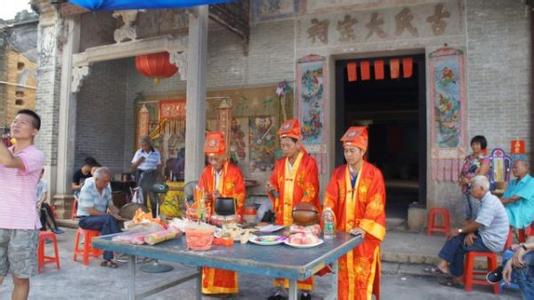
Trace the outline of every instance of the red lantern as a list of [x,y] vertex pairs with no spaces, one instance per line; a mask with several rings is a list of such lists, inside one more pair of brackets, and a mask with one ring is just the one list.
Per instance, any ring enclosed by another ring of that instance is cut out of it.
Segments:
[[156,83],[159,83],[160,78],[168,78],[174,75],[178,70],[178,69],[175,65],[170,63],[169,58],[169,52],[162,52],[158,53],[142,55],[136,57],[136,69],[142,74],[148,77],[151,77],[155,79]]

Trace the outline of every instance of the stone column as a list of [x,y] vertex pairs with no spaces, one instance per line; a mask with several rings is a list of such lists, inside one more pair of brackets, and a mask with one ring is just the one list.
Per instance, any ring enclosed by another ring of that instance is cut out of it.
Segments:
[[43,151],[46,157],[45,166],[45,178],[49,184],[49,195],[53,195],[56,193],[57,163],[58,158],[57,154],[58,150],[57,146],[58,133],[60,81],[61,69],[60,62],[58,58],[61,51],[60,44],[63,23],[55,9],[45,0],[33,1],[34,4],[39,5],[40,15],[38,30],[38,43],[37,47],[38,55],[38,61],[37,76],[38,80],[36,94],[36,112],[40,115],[42,120],[41,129],[37,137],[36,142],[37,147]]
[[195,8],[189,17],[188,57],[187,58],[188,65],[187,76],[186,129],[185,174],[185,182],[189,182],[194,180],[198,180],[204,165],[204,160],[203,148],[205,135],[206,109],[207,59],[208,12],[208,5]]
[[54,204],[59,215],[67,219],[73,199],[70,187],[72,175],[75,167],[74,163],[75,157],[76,119],[76,94],[74,94],[71,87],[72,75],[73,70],[72,65],[73,55],[79,51],[80,37],[80,24],[79,17],[75,17],[64,20],[63,31],[65,34],[66,40],[62,48],[61,63],[62,68],[61,73],[59,104],[58,145],[58,159],[57,172],[56,193],[54,197]]
[[71,192],[70,187],[71,179],[74,168],[75,140],[76,126],[76,94],[72,93],[71,87],[72,73],[72,62],[73,54],[79,52],[80,25],[79,18],[75,17],[64,21],[64,29],[67,34],[67,40],[63,47],[63,51],[61,59],[62,65],[59,106],[59,124],[58,147],[58,165],[56,191],[57,194],[66,194]]

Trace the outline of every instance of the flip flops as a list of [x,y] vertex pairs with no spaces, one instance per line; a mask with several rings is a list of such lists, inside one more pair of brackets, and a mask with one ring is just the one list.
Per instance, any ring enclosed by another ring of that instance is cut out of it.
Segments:
[[114,262],[110,260],[106,260],[101,262],[100,266],[105,267],[114,268],[112,269],[118,268],[118,265]]
[[436,275],[450,275],[447,273],[442,271],[437,265],[432,265],[434,266],[430,266],[423,269],[423,272]]
[[465,288],[464,287],[461,283],[458,282],[453,279],[449,278],[445,278],[447,279],[439,280],[438,282],[439,284],[444,286],[456,288],[461,289]]

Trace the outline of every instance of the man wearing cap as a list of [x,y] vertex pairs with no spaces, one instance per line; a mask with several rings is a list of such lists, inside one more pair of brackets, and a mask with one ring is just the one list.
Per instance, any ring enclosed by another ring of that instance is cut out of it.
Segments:
[[[213,215],[214,202],[217,197],[230,197],[236,199],[236,213],[238,217],[242,216],[245,202],[245,188],[244,179],[241,171],[238,167],[227,160],[225,140],[222,132],[209,132],[206,137],[204,151],[208,158],[209,165],[205,167],[200,177],[198,185],[208,196],[208,201],[207,206],[210,210],[209,214]],[[202,277],[202,292],[205,294],[237,294],[239,289],[238,284],[238,277],[236,272],[218,269],[204,267]]]
[[[293,208],[300,202],[308,202],[314,205],[320,211],[320,203],[318,195],[319,185],[317,164],[314,158],[306,152],[301,143],[302,138],[300,125],[298,119],[291,119],[284,122],[279,130],[280,144],[284,157],[276,161],[272,174],[266,185],[266,188],[273,205],[275,213],[275,224],[287,226],[293,224],[292,215]],[[312,277],[306,280],[298,282],[298,288],[303,291],[300,299],[311,299],[309,292],[313,287]],[[288,281],[283,279],[276,279],[274,285],[279,288],[288,286]],[[281,299],[285,298],[281,289],[268,299]]]
[[366,127],[353,126],[341,138],[343,145],[345,159],[347,163],[335,169],[326,190],[324,202],[324,208],[331,208],[336,216],[336,227],[338,231],[361,235],[364,242],[342,257],[339,262],[338,300],[356,300],[371,299],[373,294],[379,300],[380,276],[380,244],[385,236],[385,187],[383,177],[380,170],[363,159],[368,145],[368,132]]

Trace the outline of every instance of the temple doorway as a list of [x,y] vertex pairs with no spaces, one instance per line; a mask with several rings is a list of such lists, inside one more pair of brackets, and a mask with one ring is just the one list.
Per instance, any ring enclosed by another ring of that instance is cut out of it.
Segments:
[[369,143],[367,160],[382,170],[385,179],[387,198],[386,208],[388,219],[406,219],[409,205],[417,201],[421,205],[426,205],[426,174],[427,164],[426,103],[425,55],[404,55],[336,60],[336,166],[344,163],[343,149],[338,141],[348,127],[358,125],[367,125],[369,129]]

